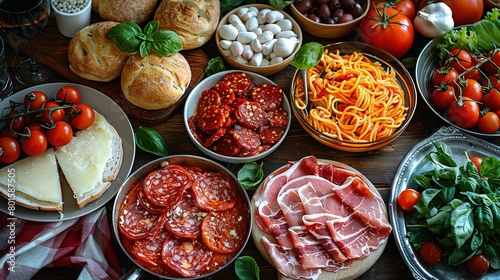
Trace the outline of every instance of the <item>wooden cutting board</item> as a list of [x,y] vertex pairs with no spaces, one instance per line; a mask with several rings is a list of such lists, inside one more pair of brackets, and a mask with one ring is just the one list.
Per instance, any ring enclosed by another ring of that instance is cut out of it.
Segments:
[[[148,110],[137,107],[126,100],[121,91],[120,78],[114,80],[109,82],[101,82],[86,80],[73,73],[69,68],[69,63],[67,55],[69,43],[71,39],[64,36],[58,31],[55,18],[51,17],[46,25],[34,40],[34,50],[36,59],[71,82],[85,85],[91,87],[104,93],[114,100],[125,112],[129,116],[147,124],[157,124],[163,122],[177,112],[179,108],[183,104],[185,99],[194,86],[203,79],[209,59],[203,50],[199,48],[193,50],[181,51],[181,53],[190,64],[192,75],[191,81],[185,93],[177,103],[165,109],[157,110]],[[15,42],[12,46],[16,52],[19,50],[26,54],[29,52],[28,45]],[[97,14],[93,13],[92,18],[92,22],[97,22],[101,20]]]

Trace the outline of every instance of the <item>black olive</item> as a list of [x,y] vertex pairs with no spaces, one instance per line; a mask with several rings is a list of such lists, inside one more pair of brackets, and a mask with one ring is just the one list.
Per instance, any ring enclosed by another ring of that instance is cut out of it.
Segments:
[[357,18],[361,16],[364,12],[364,11],[362,7],[359,3],[356,3],[349,8],[349,12],[351,13],[354,18]]

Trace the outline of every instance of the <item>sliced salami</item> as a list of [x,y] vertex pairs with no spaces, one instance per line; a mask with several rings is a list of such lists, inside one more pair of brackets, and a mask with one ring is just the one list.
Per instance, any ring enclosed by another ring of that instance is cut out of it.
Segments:
[[202,238],[204,243],[213,251],[217,253],[233,253],[240,249],[244,245],[249,224],[248,211],[239,207],[234,207],[228,210],[219,212],[212,211],[203,219],[202,228]]
[[201,95],[200,99],[199,99],[197,108],[197,112],[201,112],[205,107],[213,105],[218,106],[222,105],[221,104],[221,99],[219,94],[217,91],[209,89],[210,90],[204,90]]
[[233,156],[237,154],[240,150],[240,148],[234,139],[232,135],[232,129],[228,129],[228,130],[225,135],[215,142],[212,147],[212,151],[219,154],[229,156]]
[[242,150],[247,151],[253,150],[257,148],[261,145],[260,136],[254,131],[242,126],[236,124],[235,123],[233,133],[233,137],[238,145]]
[[260,132],[260,138],[263,144],[273,144],[277,142],[283,135],[285,130],[284,127],[270,127]]
[[197,141],[201,144],[203,144],[208,138],[209,136],[210,135],[198,128],[198,120],[197,116],[194,115],[188,118],[188,126],[192,134]]
[[146,238],[149,234],[149,233],[157,231],[163,226],[165,220],[165,216],[161,214],[152,214],[147,211],[138,201],[133,201],[124,207],[120,213],[119,218],[119,229],[122,234],[126,237],[131,240],[137,240]]
[[164,241],[169,234],[163,227],[158,230],[152,233],[144,239],[138,240],[133,241],[130,247],[130,251],[133,256],[138,259],[145,263],[150,267],[155,267],[163,263],[161,257],[162,246]]
[[199,239],[180,239],[171,234],[170,236],[165,239],[162,249],[162,259],[165,264],[184,277],[192,278],[200,276],[206,273],[213,258],[213,252]]
[[251,79],[249,75],[243,72],[232,72],[227,74],[221,79],[231,88],[232,88],[236,96],[243,96],[244,94],[248,89],[251,83]]
[[206,172],[192,183],[192,189],[196,200],[197,206],[202,209],[209,211],[222,211],[234,207],[237,199],[237,193],[235,188],[227,178],[220,173],[212,172]]
[[202,168],[195,166],[183,166],[184,169],[190,174],[193,179],[193,180],[197,178],[202,174],[204,173],[204,170]]
[[185,191],[190,185],[193,180],[190,174],[183,168],[177,165],[168,165],[152,172],[144,179],[143,188],[144,196],[145,194],[147,200],[154,205],[170,208],[174,207],[181,199]]
[[202,210],[196,206],[196,202],[193,195],[191,193],[187,192],[178,204],[170,210],[165,213],[166,216],[165,227],[169,232],[180,238],[187,238],[194,239],[198,237],[201,233],[201,224],[204,218],[208,213]]
[[221,128],[216,131],[216,132],[209,136],[209,137],[202,145],[207,148],[209,147],[220,138],[226,134],[227,128]]
[[288,124],[289,118],[288,113],[282,108],[284,107],[278,107],[280,108],[270,111],[267,112],[267,122],[270,126],[277,127],[285,126]]
[[211,105],[204,108],[197,116],[198,121],[197,123],[197,127],[206,132],[210,133],[216,131],[222,127],[226,121],[225,112],[219,106]]
[[238,122],[242,125],[250,129],[254,130],[266,123],[266,113],[264,109],[257,102],[249,101],[250,102],[243,103],[238,106],[235,113]]
[[220,81],[212,87],[212,89],[218,92],[220,96],[221,100],[221,104],[226,105],[232,103],[235,98],[235,94],[233,89],[225,82],[224,81]]
[[264,83],[259,85],[255,86],[251,93],[251,99],[256,102],[257,102],[261,105],[263,109],[267,111],[274,110],[278,108],[282,105],[284,98],[283,92],[281,88],[277,85],[272,83]]
[[160,214],[166,211],[166,207],[158,206],[154,205],[149,202],[145,196],[142,186],[140,191],[139,191],[137,199],[139,202],[144,208],[147,211],[153,214]]

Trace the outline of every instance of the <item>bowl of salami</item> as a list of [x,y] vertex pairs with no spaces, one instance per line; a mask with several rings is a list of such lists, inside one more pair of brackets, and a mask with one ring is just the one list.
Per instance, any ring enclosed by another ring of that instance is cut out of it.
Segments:
[[184,111],[184,121],[189,136],[193,143],[206,155],[216,160],[233,163],[246,163],[262,159],[277,149],[284,139],[290,127],[291,119],[291,109],[287,99],[281,88],[272,81],[261,75],[251,72],[238,70],[236,71],[223,71],[210,76],[202,81],[191,91],[186,100]]
[[243,250],[251,235],[251,220],[253,215],[249,210],[250,201],[246,192],[233,174],[221,165],[211,160],[191,155],[175,155],[157,159],[141,167],[126,179],[116,196],[113,212],[113,228],[119,244],[125,253],[139,268],[135,270],[139,274],[144,271],[162,278],[171,279],[192,279],[205,278],[222,270],[231,264]]

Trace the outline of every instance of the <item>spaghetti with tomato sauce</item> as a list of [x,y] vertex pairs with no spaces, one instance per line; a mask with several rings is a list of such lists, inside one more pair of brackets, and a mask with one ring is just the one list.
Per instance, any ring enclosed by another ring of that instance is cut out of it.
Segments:
[[[307,78],[309,105],[309,114],[305,115],[305,120],[316,130],[330,137],[347,142],[372,142],[386,138],[396,131],[403,123],[407,115],[408,109],[405,105],[405,98],[403,89],[397,81],[394,72],[388,72],[381,67],[380,63],[372,61],[361,53],[355,52],[348,55],[340,55],[339,50],[335,53],[325,50],[319,63],[307,71]],[[304,99],[304,90],[302,79],[295,80],[295,105],[300,110],[304,110],[306,106]]]

